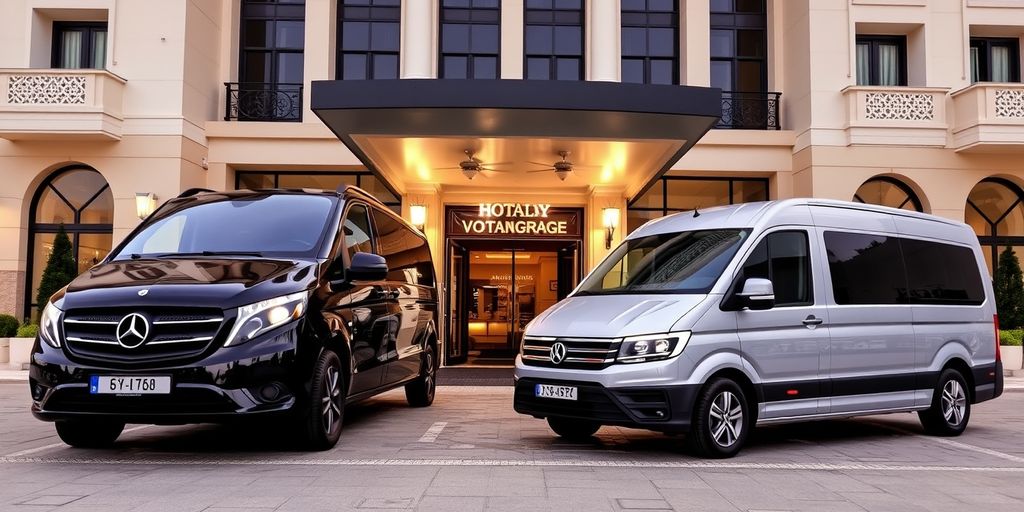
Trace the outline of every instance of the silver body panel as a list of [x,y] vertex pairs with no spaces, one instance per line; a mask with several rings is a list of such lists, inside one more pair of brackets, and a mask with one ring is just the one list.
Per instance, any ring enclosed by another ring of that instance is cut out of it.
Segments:
[[[573,296],[546,311],[527,327],[525,336],[621,338],[626,336],[691,331],[691,338],[680,356],[667,360],[633,364],[615,364],[596,371],[529,366],[517,357],[515,377],[597,383],[609,388],[703,384],[720,370],[741,371],[767,397],[758,403],[758,423],[766,423],[926,409],[931,404],[932,388],[921,386],[878,392],[873,383],[939,371],[954,358],[962,359],[972,369],[995,363],[994,301],[991,281],[975,234],[969,226],[938,217],[871,205],[811,199],[746,204],[703,210],[698,218],[687,212],[653,220],[630,234],[627,239],[672,232],[727,228],[749,228],[750,235],[708,294],[606,295]],[[890,306],[836,305],[823,235],[826,230],[905,237],[970,247],[982,278],[986,300],[980,306],[902,304]],[[726,311],[720,307],[749,253],[763,237],[777,230],[806,231],[810,246],[814,303],[806,306],[780,307],[762,311]],[[782,389],[785,399],[773,399],[770,389],[801,386],[822,386],[818,396],[801,397],[794,389]],[[847,391],[835,393],[840,382],[865,383],[863,391]],[[810,315],[823,321],[817,325],[804,325]]]

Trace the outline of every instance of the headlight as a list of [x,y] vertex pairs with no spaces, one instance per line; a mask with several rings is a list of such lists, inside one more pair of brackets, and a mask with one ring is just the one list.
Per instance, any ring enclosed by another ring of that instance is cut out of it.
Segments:
[[238,308],[236,320],[224,346],[232,346],[241,344],[250,340],[265,332],[301,317],[305,310],[309,294],[305,291],[262,301]]
[[638,363],[665,359],[677,356],[681,353],[689,339],[690,332],[685,331],[673,333],[624,337],[616,361],[623,363]]
[[55,306],[52,302],[47,302],[40,316],[39,331],[40,338],[53,348],[60,348],[59,324],[62,311]]

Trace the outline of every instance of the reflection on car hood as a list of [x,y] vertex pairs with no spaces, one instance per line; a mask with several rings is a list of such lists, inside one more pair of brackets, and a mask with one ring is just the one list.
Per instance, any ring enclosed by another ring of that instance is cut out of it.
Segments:
[[306,289],[316,277],[316,260],[290,260],[211,258],[167,259],[110,261],[92,268],[75,279],[67,288],[60,305],[64,310],[79,307],[94,307],[172,305],[230,308]]
[[527,334],[533,336],[588,337],[604,338],[669,332],[677,321],[706,299],[707,295],[694,294],[690,295],[593,295],[570,297],[550,308],[536,318],[531,325]]

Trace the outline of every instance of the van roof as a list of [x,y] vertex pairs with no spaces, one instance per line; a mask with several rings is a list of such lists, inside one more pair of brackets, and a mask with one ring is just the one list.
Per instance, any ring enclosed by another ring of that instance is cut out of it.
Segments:
[[702,209],[698,208],[696,217],[694,210],[673,214],[650,221],[630,234],[627,238],[633,238],[657,234],[704,229],[729,228],[752,228],[760,225],[771,224],[772,220],[794,210],[807,206],[834,208],[852,211],[872,212],[930,222],[960,229],[964,227],[963,223],[958,222],[928,214],[870,204],[835,200],[811,198],[795,198],[775,201],[746,203]]
[[218,191],[196,188],[186,190],[177,197],[185,197],[211,194],[235,197],[241,197],[258,194],[294,194],[323,195],[339,197],[355,197],[385,209],[389,208],[369,193],[359,187],[343,184],[336,190],[329,190],[309,188],[275,188],[241,189],[226,191]]

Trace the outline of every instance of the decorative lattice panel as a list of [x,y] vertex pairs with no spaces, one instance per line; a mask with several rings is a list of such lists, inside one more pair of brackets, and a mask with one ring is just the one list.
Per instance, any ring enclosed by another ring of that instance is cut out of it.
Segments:
[[1000,89],[995,91],[995,115],[999,118],[1024,118],[1024,90],[1018,89]]
[[71,75],[10,75],[8,82],[8,95],[7,100],[9,104],[73,105],[86,103],[86,77]]
[[865,110],[865,118],[872,120],[927,121],[933,120],[935,116],[935,108],[934,99],[931,94],[919,93],[879,92],[866,93]]

